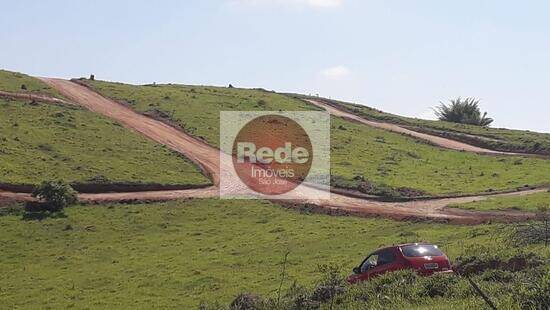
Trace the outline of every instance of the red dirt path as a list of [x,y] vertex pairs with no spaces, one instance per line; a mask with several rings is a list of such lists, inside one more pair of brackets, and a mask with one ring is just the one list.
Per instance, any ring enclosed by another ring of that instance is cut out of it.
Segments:
[[330,114],[373,127],[407,135],[413,137],[426,141],[434,145],[449,149],[483,154],[512,155],[527,155],[517,153],[496,151],[475,146],[465,143],[450,139],[418,132],[407,129],[394,124],[368,120],[356,115],[337,108],[329,104],[316,100],[307,99],[305,101],[322,108],[329,112]]
[[[81,85],[66,80],[49,78],[40,78],[45,82],[56,89],[67,99],[90,110],[111,118],[127,128],[135,131],[184,155],[196,163],[212,178],[214,186],[202,189],[121,193],[79,194],[79,199],[84,202],[114,202],[140,200],[158,201],[185,198],[212,198],[218,196],[218,189],[220,168],[219,150],[171,126],[138,113]],[[538,189],[486,196],[476,196],[403,202],[384,202],[355,198],[333,193],[329,200],[306,200],[297,198],[293,203],[304,203],[313,204],[322,208],[359,216],[382,217],[400,220],[416,219],[465,224],[478,224],[493,220],[506,222],[523,221],[534,218],[534,214],[516,211],[505,211],[483,212],[446,208],[449,204],[470,202],[498,196],[526,195],[547,190]],[[435,144],[439,143],[449,148],[481,153],[500,153],[479,148],[447,139],[421,134]],[[28,194],[5,192],[0,191],[0,200],[32,200]],[[320,105],[326,108],[330,113],[364,123],[368,121],[330,106]],[[368,125],[399,132],[410,134],[401,130],[407,130],[391,124],[378,123]],[[322,189],[308,188],[303,191],[319,191]],[[421,138],[418,133],[412,132],[414,136]]]

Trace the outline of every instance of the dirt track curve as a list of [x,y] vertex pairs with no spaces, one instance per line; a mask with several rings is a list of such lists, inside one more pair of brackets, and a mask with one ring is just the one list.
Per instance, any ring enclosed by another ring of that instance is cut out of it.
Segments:
[[475,146],[454,140],[441,137],[418,132],[404,128],[394,124],[368,120],[354,114],[335,107],[331,105],[318,100],[305,99],[305,101],[324,109],[332,115],[373,127],[407,135],[416,138],[426,141],[437,146],[454,150],[478,153],[483,154],[510,155],[527,155],[529,154],[524,154],[509,152],[496,151]]
[[[125,127],[135,131],[184,155],[199,165],[212,179],[215,185],[207,188],[188,190],[90,194],[79,194],[79,200],[86,202],[110,202],[140,200],[152,200],[157,201],[184,198],[200,198],[217,197],[220,172],[219,150],[187,134],[160,121],[152,119],[110,99],[106,98],[84,86],[66,80],[49,78],[40,78],[45,82],[56,89],[67,99],[90,110],[108,117],[118,122]],[[339,212],[362,216],[377,216],[400,220],[412,219],[423,220],[430,220],[462,224],[478,224],[493,220],[507,222],[528,220],[533,218],[534,214],[514,211],[481,212],[457,209],[446,208],[449,204],[470,202],[497,196],[526,195],[546,190],[539,189],[487,196],[476,196],[404,202],[384,202],[350,197],[333,193],[329,200],[316,200],[298,199],[293,203],[308,203],[316,205],[329,211]],[[484,153],[500,153],[478,148],[450,140],[426,135],[430,137],[445,140],[445,145],[453,146],[461,150]],[[32,198],[27,194],[4,192],[0,191],[0,199],[7,199],[28,200]],[[350,118],[354,116],[333,108],[329,112],[342,117]],[[307,191],[320,191],[320,189],[308,188]]]
[[166,146],[184,155],[202,168],[212,179],[215,185],[219,184],[218,168],[219,164],[218,154],[218,150],[213,148],[201,141],[179,130],[164,123],[138,113],[127,107],[112,100],[108,99],[93,91],[81,85],[63,79],[40,78],[45,82],[57,90],[65,97],[73,102],[90,110],[108,117],[116,121],[125,127],[138,132],[149,138]]
[[23,100],[32,100],[51,103],[64,104],[69,104],[69,103],[61,99],[56,98],[51,96],[38,93],[14,93],[10,92],[0,91],[0,98],[18,99]]

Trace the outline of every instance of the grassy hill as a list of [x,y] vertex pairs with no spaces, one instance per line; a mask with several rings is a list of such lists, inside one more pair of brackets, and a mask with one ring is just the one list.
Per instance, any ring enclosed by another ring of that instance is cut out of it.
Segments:
[[0,70],[0,90],[10,92],[36,92],[50,95],[56,97],[61,98],[60,94],[54,89],[50,87],[39,79],[32,77],[22,73],[3,70]]
[[0,183],[36,185],[42,181],[61,178],[69,182],[94,183],[100,182],[105,183],[117,182],[126,183],[156,183],[168,185],[195,185],[210,184],[209,180],[203,176],[198,168],[184,157],[133,132],[99,115],[77,107],[38,103],[32,104],[24,102],[0,99]]
[[[339,277],[347,274],[370,252],[384,245],[424,241],[436,243],[456,262],[471,258],[478,264],[517,255],[545,260],[542,267],[517,272],[488,270],[472,277],[501,309],[528,308],[528,302],[541,300],[550,287],[549,248],[541,244],[519,245],[509,240],[514,224],[489,224],[472,227],[430,223],[408,222],[315,214],[305,209],[291,210],[266,201],[246,200],[193,199],[151,204],[109,204],[69,207],[62,213],[43,213],[39,219],[18,206],[0,208],[0,269],[10,271],[0,273],[0,303],[7,308],[115,308],[119,309],[152,308],[196,308],[203,302],[215,309],[225,308],[238,293],[251,292],[274,298],[281,282],[282,259],[289,252],[282,289],[284,301],[302,300],[286,293],[294,291],[310,297],[327,275],[319,271],[323,265],[339,267]],[[0,182],[35,184],[45,179],[63,178],[75,182],[101,181],[199,185],[210,183],[191,162],[181,156],[97,114],[75,107],[0,99]],[[384,195],[405,194],[411,192],[435,194],[468,193],[504,189],[549,182],[550,161],[532,158],[500,156],[485,156],[441,149],[405,136],[334,118],[332,122],[332,174],[336,185]],[[264,91],[195,86],[165,85],[137,86],[97,81],[87,83],[105,95],[124,102],[139,111],[172,123],[217,147],[219,131],[219,110],[317,110],[312,106],[291,97]],[[390,275],[365,286],[348,286],[337,306],[341,308],[448,308],[452,309],[483,308],[483,301],[474,294],[465,279],[412,278]],[[458,207],[488,210],[518,206],[527,210],[548,202],[548,192],[517,198],[498,198]],[[20,81],[7,80],[0,88],[15,91]],[[56,93],[37,83],[31,90]],[[37,81],[27,76],[21,76],[30,84]]]
[[[405,136],[333,118],[331,144],[332,150],[331,155],[334,184],[343,187],[358,187],[365,186],[363,180],[370,180],[377,184],[385,184],[395,188],[407,187],[435,195],[470,193],[510,189],[530,184],[550,183],[550,161],[542,159],[524,158],[505,156],[487,156],[470,153],[448,150],[432,146]],[[381,194],[387,194],[388,190],[380,187]]]
[[482,127],[478,126],[441,121],[427,120],[405,117],[381,111],[367,106],[323,98],[311,97],[293,94],[292,97],[303,98],[310,98],[319,100],[323,100],[332,104],[343,108],[355,114],[371,120],[387,122],[397,124],[419,132],[423,132],[462,141],[479,146],[500,151],[533,153],[550,155],[550,133],[541,133],[524,130],[514,130],[502,128]]
[[[284,292],[295,282],[311,288],[321,277],[317,267],[324,264],[341,266],[343,274],[347,274],[370,252],[383,245],[422,240],[437,243],[454,261],[459,256],[486,251],[511,255],[520,250],[498,241],[506,225],[456,226],[441,224],[398,222],[378,219],[368,219],[311,214],[285,209],[268,202],[254,201],[196,199],[192,200],[142,205],[108,205],[89,207],[72,207],[65,210],[66,217],[47,218],[41,221],[25,220],[15,214],[0,216],[0,226],[2,230],[0,268],[11,271],[0,273],[1,292],[0,299],[5,307],[36,308],[46,305],[51,308],[183,308],[195,308],[203,301],[213,304],[217,301],[227,305],[239,292],[253,292],[273,297],[279,285],[283,256],[289,251]],[[462,297],[459,289],[453,297],[420,299],[417,306],[453,303],[456,308],[464,308],[466,304],[481,307],[483,302],[473,294],[466,283],[467,297]],[[488,289],[494,300],[503,305],[510,302],[510,291],[505,284],[480,278],[478,283]],[[548,256],[549,251],[542,246],[525,246],[522,250]],[[515,278],[508,285],[519,284],[520,279]]]
[[450,206],[452,207],[470,210],[486,211],[511,210],[518,210],[532,212],[537,212],[540,207],[550,207],[550,191],[537,193],[524,196],[514,197],[504,197],[492,198],[485,200],[463,204],[456,204]]
[[[339,119],[333,118],[331,136],[332,151],[331,156],[333,184],[337,186],[358,189],[367,193],[389,196],[412,195],[443,195],[512,189],[526,185],[550,183],[550,161],[531,158],[483,156],[433,147],[412,138]],[[317,108],[300,100],[279,94],[258,90],[215,87],[172,85],[149,85],[141,86],[99,81],[83,80],[91,87],[106,96],[125,103],[140,112],[158,117],[181,127],[188,133],[204,139],[213,146],[219,146],[219,110],[317,110]]]
[[261,90],[201,86],[169,85],[146,85],[142,86],[101,81],[81,80],[105,96],[127,104],[137,111],[166,120],[172,121],[183,128],[186,132],[203,139],[213,146],[219,147],[219,133],[220,111],[237,111],[241,110],[264,111],[289,111],[320,110],[301,101],[278,94]]

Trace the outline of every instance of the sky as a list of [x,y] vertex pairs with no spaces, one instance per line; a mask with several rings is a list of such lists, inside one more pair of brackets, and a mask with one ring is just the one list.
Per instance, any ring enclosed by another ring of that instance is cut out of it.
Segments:
[[434,118],[432,107],[459,96],[480,98],[481,109],[495,119],[493,126],[550,132],[550,6],[549,1],[494,1],[474,0],[452,1],[404,0],[400,1],[340,0],[231,0],[137,1],[21,1],[0,1],[2,12],[0,23],[0,68],[40,76],[71,78],[95,74],[97,79],[134,83],[167,82],[187,84],[251,87],[319,95],[367,105],[389,112],[413,117]]

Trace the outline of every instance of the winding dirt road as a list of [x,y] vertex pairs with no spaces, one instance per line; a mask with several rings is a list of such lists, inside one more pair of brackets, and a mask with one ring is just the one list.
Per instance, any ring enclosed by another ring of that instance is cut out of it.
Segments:
[[[158,201],[185,198],[212,198],[218,196],[220,175],[220,165],[219,150],[198,139],[168,125],[160,121],[152,119],[110,99],[106,98],[84,86],[66,80],[49,78],[40,78],[45,82],[56,89],[66,98],[90,110],[111,118],[127,128],[135,131],[184,155],[196,163],[212,178],[214,186],[202,189],[121,193],[79,194],[79,200],[86,202],[114,202],[140,200]],[[372,217],[382,217],[400,220],[428,220],[461,224],[478,224],[493,220],[508,222],[528,220],[534,218],[534,214],[515,211],[480,212],[467,210],[446,208],[449,204],[470,202],[500,196],[525,195],[543,191],[547,189],[538,189],[486,196],[477,196],[392,203],[350,197],[333,193],[329,200],[312,200],[296,198],[293,204],[311,204],[336,213],[342,213]],[[482,153],[499,153],[492,151],[478,148],[447,139],[425,135],[430,139],[436,139],[450,148]],[[0,199],[27,200],[33,200],[28,194],[5,192],[0,191]],[[353,115],[332,108],[328,112],[351,119]],[[391,125],[388,130],[397,130],[406,129]],[[308,188],[304,191],[321,191],[321,189]],[[353,119],[362,122],[370,122],[363,119]]]
[[465,143],[454,140],[436,136],[418,132],[407,129],[394,124],[368,120],[354,114],[335,107],[319,100],[305,99],[304,100],[327,111],[332,115],[373,127],[382,129],[406,135],[426,141],[434,145],[449,149],[461,151],[472,152],[482,154],[511,155],[527,155],[518,153],[506,152],[497,151],[478,147]]
[[214,185],[219,185],[219,178],[218,174],[219,168],[218,150],[191,136],[162,122],[140,114],[129,108],[112,100],[106,98],[82,85],[67,80],[50,78],[39,78],[43,81],[60,92],[66,98],[92,111],[103,115],[116,121],[125,127],[137,132],[184,155],[198,165],[206,174],[212,178]]
[[34,93],[30,92],[26,93],[16,93],[10,92],[0,91],[0,98],[16,99],[25,100],[32,100],[50,103],[63,104],[70,104],[70,103],[64,100],[47,95],[39,93]]

